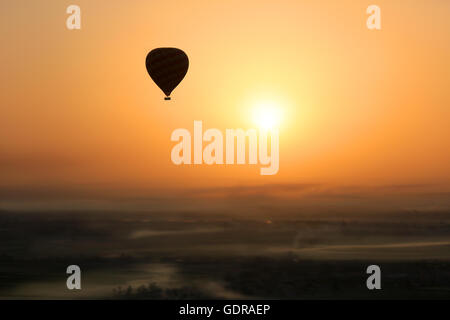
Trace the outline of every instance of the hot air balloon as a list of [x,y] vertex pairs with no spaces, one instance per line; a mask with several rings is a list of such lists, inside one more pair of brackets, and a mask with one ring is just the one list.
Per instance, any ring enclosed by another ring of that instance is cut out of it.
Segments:
[[152,79],[164,93],[166,95],[165,100],[170,100],[170,94],[178,85],[182,81],[186,74],[189,66],[189,59],[185,52],[179,49],[167,47],[168,48],[156,48],[149,52],[146,58],[146,68],[149,74]]

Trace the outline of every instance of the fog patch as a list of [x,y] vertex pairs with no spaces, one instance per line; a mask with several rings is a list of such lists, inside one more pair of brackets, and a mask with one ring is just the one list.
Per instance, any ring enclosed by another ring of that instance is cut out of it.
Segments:
[[225,229],[217,228],[193,228],[195,229],[181,230],[162,230],[164,231],[158,230],[137,230],[132,232],[129,237],[131,239],[138,239],[150,237],[167,236],[178,235],[195,234],[210,233],[214,233],[223,232]]

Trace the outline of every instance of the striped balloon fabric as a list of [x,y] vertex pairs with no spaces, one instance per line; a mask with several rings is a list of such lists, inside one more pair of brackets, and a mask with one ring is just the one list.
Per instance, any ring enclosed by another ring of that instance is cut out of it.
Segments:
[[189,59],[185,52],[176,48],[156,48],[149,52],[146,58],[146,67],[150,76],[153,80],[164,93],[166,95],[165,100],[170,100],[170,95],[172,92],[184,78],[187,72],[189,65]]

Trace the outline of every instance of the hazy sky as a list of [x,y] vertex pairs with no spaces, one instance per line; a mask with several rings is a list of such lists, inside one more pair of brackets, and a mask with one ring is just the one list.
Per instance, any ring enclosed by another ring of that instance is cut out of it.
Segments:
[[[0,33],[2,38],[0,85],[0,187],[5,188],[37,188],[48,187],[75,188],[108,186],[126,192],[135,188],[172,188],[295,183],[312,183],[346,185],[424,184],[450,186],[450,2],[446,0],[344,1],[229,0],[225,1],[154,1],[96,0],[46,1],[13,0],[0,3]],[[192,130],[193,120],[202,120],[204,128],[255,128],[251,113],[256,104],[265,101],[277,104],[283,114],[280,125],[280,170],[276,176],[259,176],[259,166],[175,166],[170,159],[172,131],[179,127]],[[162,92],[147,75],[144,62],[150,49],[165,46],[179,47],[189,55],[190,67],[187,76],[173,93],[171,102],[164,101]],[[366,28],[366,9],[371,3],[381,6],[382,31],[371,31]],[[81,8],[82,30],[72,31],[66,29],[66,6],[77,3]]]

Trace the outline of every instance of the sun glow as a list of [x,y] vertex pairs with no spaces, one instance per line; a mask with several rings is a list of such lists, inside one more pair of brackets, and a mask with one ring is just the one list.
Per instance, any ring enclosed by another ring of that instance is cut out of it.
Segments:
[[253,121],[262,129],[270,129],[278,127],[280,124],[282,113],[281,115],[281,110],[280,105],[276,103],[271,101],[263,101],[265,102],[260,102],[256,104],[253,113]]

